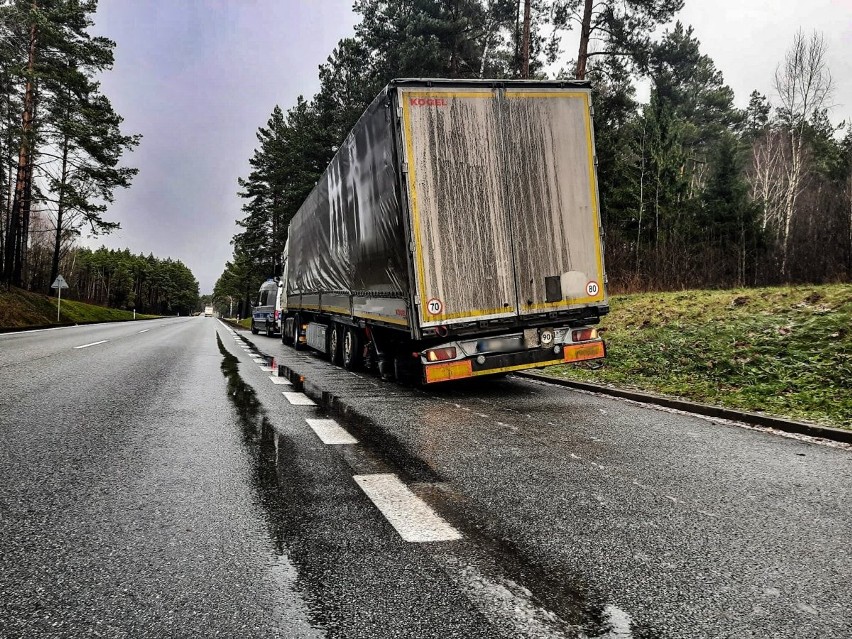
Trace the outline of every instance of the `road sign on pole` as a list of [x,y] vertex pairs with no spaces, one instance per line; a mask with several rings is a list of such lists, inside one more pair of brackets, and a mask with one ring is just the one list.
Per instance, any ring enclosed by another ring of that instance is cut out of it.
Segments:
[[58,293],[57,318],[57,324],[60,318],[61,300],[61,290],[69,288],[69,286],[64,279],[62,275],[58,275],[57,277],[51,286],[52,289],[57,289]]

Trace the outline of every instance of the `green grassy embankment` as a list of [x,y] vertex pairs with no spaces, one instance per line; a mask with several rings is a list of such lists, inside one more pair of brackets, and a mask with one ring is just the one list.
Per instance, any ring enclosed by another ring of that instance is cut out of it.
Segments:
[[[70,300],[62,300],[59,323],[57,321],[56,308],[57,300],[51,297],[14,288],[7,290],[0,287],[0,329],[23,328],[35,326],[44,326],[96,322],[133,320],[133,311],[103,307]],[[136,319],[149,319],[157,316],[137,314]]]
[[601,384],[608,384],[681,397],[689,400],[852,429],[852,285],[830,285],[622,295],[611,297],[611,313],[600,322],[608,349],[607,359],[599,369],[581,364],[550,367],[542,372],[553,376]]

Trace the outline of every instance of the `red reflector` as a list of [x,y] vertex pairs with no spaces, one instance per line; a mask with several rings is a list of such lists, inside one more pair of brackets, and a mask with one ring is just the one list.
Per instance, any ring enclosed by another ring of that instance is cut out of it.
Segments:
[[456,358],[456,347],[447,347],[445,348],[431,349],[426,351],[427,359],[430,362],[442,361],[454,359]]
[[589,341],[590,340],[597,339],[598,335],[597,333],[597,329],[593,328],[585,328],[585,329],[572,330],[572,340],[575,342]]

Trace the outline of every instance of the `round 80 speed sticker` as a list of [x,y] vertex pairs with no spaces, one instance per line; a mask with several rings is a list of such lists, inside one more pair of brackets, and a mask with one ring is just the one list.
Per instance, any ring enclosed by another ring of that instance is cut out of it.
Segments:
[[443,304],[441,300],[437,298],[431,298],[427,303],[427,312],[432,315],[440,315],[443,311]]
[[599,284],[595,281],[589,281],[586,286],[586,291],[589,296],[593,296],[597,295],[600,291]]

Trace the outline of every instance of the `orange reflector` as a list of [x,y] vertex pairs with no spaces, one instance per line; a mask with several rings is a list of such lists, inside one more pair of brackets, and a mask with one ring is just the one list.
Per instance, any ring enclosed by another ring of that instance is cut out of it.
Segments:
[[472,376],[472,366],[470,360],[453,362],[425,366],[426,382],[429,383],[458,379]]
[[601,358],[605,357],[605,347],[603,341],[578,345],[565,345],[563,353],[563,362],[575,362]]

